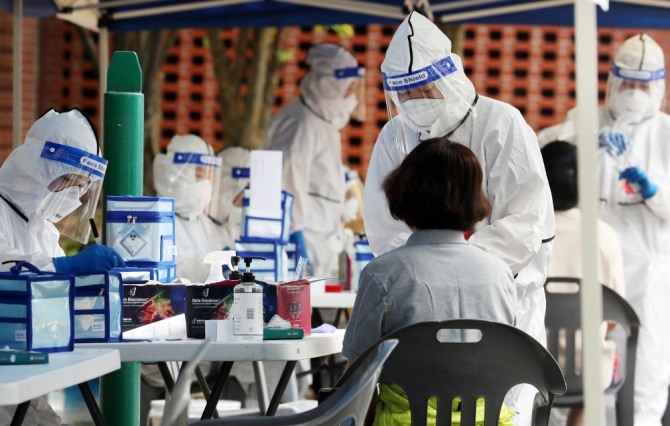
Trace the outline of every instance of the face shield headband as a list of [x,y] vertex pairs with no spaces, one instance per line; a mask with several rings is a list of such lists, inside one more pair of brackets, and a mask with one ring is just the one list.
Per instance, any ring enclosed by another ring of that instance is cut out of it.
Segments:
[[651,82],[665,79],[666,75],[666,70],[663,68],[651,71],[619,67],[612,63],[611,70],[613,76],[626,80],[641,82]]
[[392,76],[382,73],[384,88],[387,91],[392,92],[403,91],[422,86],[426,84],[434,82],[456,71],[456,67],[451,57],[446,57],[422,69],[413,72]]
[[46,141],[39,157],[65,165],[63,175],[56,177],[47,187],[36,208],[37,216],[50,221],[56,225],[60,233],[82,243],[88,242],[90,231],[90,223],[89,219],[93,218],[96,210],[108,162],[103,158],[81,149],[74,147]]
[[216,168],[220,168],[222,164],[222,159],[218,157],[206,154],[195,153],[189,152],[175,152],[173,159],[173,164],[179,164],[183,165],[188,164],[199,166]]

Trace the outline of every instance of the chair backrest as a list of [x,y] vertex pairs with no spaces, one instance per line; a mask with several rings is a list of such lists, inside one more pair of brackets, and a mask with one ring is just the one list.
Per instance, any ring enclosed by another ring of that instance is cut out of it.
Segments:
[[[556,405],[577,405],[582,403],[583,387],[582,377],[575,368],[576,355],[575,346],[575,333],[581,329],[580,290],[582,281],[578,278],[566,277],[549,277],[545,283],[546,301],[545,323],[547,330],[547,348],[558,360],[559,346],[559,339],[565,342],[564,349],[565,357],[561,357],[560,361],[565,360],[562,367],[567,384],[567,393],[556,401]],[[617,418],[620,425],[633,425],[633,393],[636,349],[640,322],[634,310],[623,297],[607,286],[601,285],[603,306],[603,320],[616,322],[627,334],[625,353],[625,381],[609,391],[617,391]],[[575,288],[566,293],[561,289],[555,289],[555,284],[561,285],[568,284]],[[562,397],[567,401],[562,403]]]
[[325,401],[314,409],[293,415],[273,417],[241,417],[204,420],[191,424],[195,426],[215,425],[222,426],[227,425],[282,426],[294,425],[307,426],[315,426],[349,424],[353,426],[358,426],[363,424],[371,400],[373,396],[380,373],[385,362],[398,343],[395,339],[386,339],[354,364],[349,367],[349,380],[344,381],[341,386]]
[[[456,398],[461,400],[461,426],[475,425],[476,399],[485,398],[485,426],[497,425],[505,394],[514,386],[525,383],[532,385],[539,391],[541,407],[537,409],[538,424],[547,424],[553,397],[565,391],[565,382],[559,367],[549,352],[534,339],[522,331],[512,326],[492,321],[460,319],[440,322],[426,322],[414,324],[395,331],[384,337],[398,340],[399,344],[386,362],[379,380],[380,384],[390,382],[399,385],[407,394],[411,411],[412,425],[426,425],[427,400],[434,395],[438,402],[437,417],[436,425],[451,425],[451,402]],[[481,336],[478,341],[472,341],[473,330],[479,330]],[[461,341],[465,335],[469,336],[466,342]],[[450,335],[448,342],[443,338]]]

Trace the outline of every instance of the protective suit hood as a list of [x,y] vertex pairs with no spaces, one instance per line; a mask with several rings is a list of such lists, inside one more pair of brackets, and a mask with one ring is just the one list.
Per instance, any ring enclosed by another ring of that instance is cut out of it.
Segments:
[[168,146],[166,154],[157,154],[154,159],[153,167],[154,177],[154,186],[158,195],[175,198],[175,213],[188,219],[204,212],[212,198],[213,173],[206,173],[206,177],[198,176],[198,167],[207,170],[220,167],[221,160],[213,155],[213,149],[206,141],[195,135],[178,135],[173,138]]
[[[33,123],[26,136],[24,143],[11,153],[0,169],[0,193],[20,209],[28,220],[35,218],[37,214],[37,208],[49,194],[48,185],[57,178],[75,171],[74,167],[58,161],[51,161],[41,156],[43,150],[47,141],[81,150],[96,156],[100,155],[95,133],[89,122],[83,114],[76,109],[61,113],[51,109]],[[101,177],[91,176],[91,181],[102,180]]]
[[649,118],[662,109],[665,96],[665,62],[663,50],[649,35],[642,33],[629,38],[620,46],[612,63],[608,81],[606,105],[617,124],[634,124]]
[[344,127],[348,122],[351,114],[359,103],[355,95],[345,96],[354,79],[360,78],[364,75],[352,53],[337,44],[317,44],[309,50],[307,57],[307,63],[310,67],[310,71],[305,76],[300,84],[303,100],[314,113],[338,129]]
[[[461,127],[470,115],[474,116],[477,99],[474,87],[465,74],[460,57],[451,52],[451,41],[436,25],[422,15],[412,12],[400,25],[392,39],[381,67],[389,117],[393,124],[397,143],[401,151],[407,153],[409,148],[406,142],[415,138],[408,133],[418,134],[421,141],[432,137],[449,136]],[[402,120],[392,120],[397,116]]]

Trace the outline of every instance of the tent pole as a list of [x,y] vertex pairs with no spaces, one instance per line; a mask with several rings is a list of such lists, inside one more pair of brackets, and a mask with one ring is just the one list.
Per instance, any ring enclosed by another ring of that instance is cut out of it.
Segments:
[[596,6],[593,1],[574,0],[576,69],[578,168],[578,183],[579,203],[581,211],[583,283],[580,290],[582,330],[584,402],[584,425],[605,425],[604,399],[601,384],[601,350],[600,325],[602,321],[602,293],[597,271],[598,258],[597,231],[598,188],[596,175],[598,118],[597,69],[597,21]]
[[647,6],[663,8],[667,9],[670,8],[670,5],[667,0],[609,0],[611,1],[615,1],[619,3],[624,3],[636,5],[640,5]]
[[107,74],[109,63],[109,32],[106,25],[100,26],[98,39],[99,47],[99,55],[98,59],[99,71],[99,111],[98,115],[99,119],[99,140],[100,146],[104,148],[104,127],[105,123],[103,118],[104,116],[104,95],[107,89]]
[[22,86],[23,66],[22,61],[23,39],[22,35],[23,17],[23,0],[13,0],[13,46],[12,101],[13,105],[12,110],[12,148],[16,148],[20,145],[22,138],[22,114],[23,110],[22,101]]

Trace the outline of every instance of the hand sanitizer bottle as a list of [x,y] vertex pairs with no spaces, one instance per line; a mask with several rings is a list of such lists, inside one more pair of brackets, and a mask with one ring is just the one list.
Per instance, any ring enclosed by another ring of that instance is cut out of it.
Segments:
[[240,283],[234,287],[234,315],[233,330],[236,340],[241,341],[263,341],[263,291],[261,286],[255,282],[255,277],[251,271],[251,263],[254,258],[265,259],[261,257],[244,257],[246,268]]

